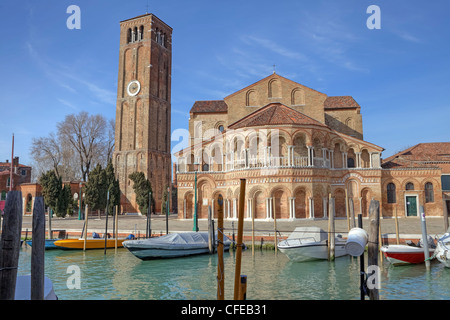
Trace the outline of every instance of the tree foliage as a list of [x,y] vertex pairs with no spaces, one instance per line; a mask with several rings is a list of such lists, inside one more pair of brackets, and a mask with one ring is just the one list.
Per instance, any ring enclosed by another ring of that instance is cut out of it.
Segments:
[[105,170],[103,170],[101,165],[97,163],[97,166],[89,173],[88,178],[85,189],[85,201],[88,205],[91,210],[100,210],[105,209],[106,205],[108,188],[107,183],[106,174]]
[[[149,180],[145,178],[144,172],[135,172],[131,174],[130,173],[129,177],[133,182],[133,189],[136,195],[136,201],[139,207],[141,213],[146,215],[148,210],[149,199],[149,195],[152,190],[151,184]],[[152,203],[154,202],[153,193],[152,194]]]
[[61,176],[64,181],[75,180],[81,180],[86,181],[87,176],[91,169],[95,167],[98,163],[105,167],[109,159],[111,159],[114,148],[114,137],[115,125],[114,120],[107,120],[101,115],[91,115],[86,112],[79,112],[81,113],[67,115],[63,121],[57,123],[57,129],[56,133],[51,133],[46,137],[33,138],[33,141],[30,152],[33,159],[33,172],[36,178],[48,170],[53,169],[58,177]]
[[44,203],[53,210],[57,209],[56,208],[58,199],[62,184],[61,178],[57,176],[53,170],[50,170],[40,176],[39,182],[42,187],[42,193],[44,197]]
[[70,186],[66,185],[63,185],[61,177],[58,177],[54,170],[50,170],[43,174],[42,174],[39,181],[42,187],[42,192],[44,199],[45,204],[49,207],[55,212],[58,217],[65,217],[68,212],[72,207],[71,203],[72,197]]
[[107,167],[105,169],[106,179],[106,183],[108,187],[109,195],[109,203],[108,212],[112,215],[114,206],[116,206],[120,205],[120,189],[119,182],[115,177],[114,168],[111,160],[109,160],[108,163]]

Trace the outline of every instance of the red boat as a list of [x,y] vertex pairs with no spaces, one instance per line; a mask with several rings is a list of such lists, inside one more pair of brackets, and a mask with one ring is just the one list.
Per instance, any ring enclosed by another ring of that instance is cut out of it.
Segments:
[[[384,254],[384,255],[390,263],[394,265],[413,264],[419,264],[425,262],[425,250],[422,246],[408,245],[387,245],[389,246],[384,246],[380,249]],[[435,249],[433,248],[429,248],[429,258],[433,256]]]

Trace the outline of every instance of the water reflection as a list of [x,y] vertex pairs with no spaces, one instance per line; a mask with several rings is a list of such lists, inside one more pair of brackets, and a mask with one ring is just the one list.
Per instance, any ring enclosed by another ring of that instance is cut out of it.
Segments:
[[[139,260],[123,248],[119,248],[116,255],[112,249],[104,255],[103,250],[77,251],[64,251],[60,250],[46,251],[45,267],[46,274],[53,282],[55,291],[60,299],[102,299],[153,300],[216,299],[217,255],[202,255],[175,259],[144,261]],[[333,262],[317,261],[298,263],[289,261],[286,256],[280,253],[276,254],[272,251],[258,250],[252,255],[251,249],[242,253],[241,274],[247,275],[247,298],[252,300],[341,299],[359,299],[359,259],[346,256],[338,258]],[[450,299],[450,269],[438,263],[432,263],[430,271],[426,271],[425,266],[419,265],[395,267],[385,264],[381,269],[381,282],[380,299]],[[235,255],[233,251],[224,254],[225,287],[225,299],[232,299],[234,294]],[[68,279],[67,268],[71,265],[80,266],[81,276],[81,289],[68,289],[66,283]],[[20,252],[19,274],[30,274],[31,249],[25,247]]]

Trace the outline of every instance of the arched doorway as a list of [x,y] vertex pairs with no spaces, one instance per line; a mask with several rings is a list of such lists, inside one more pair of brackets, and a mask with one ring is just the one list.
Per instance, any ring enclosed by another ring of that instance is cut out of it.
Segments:
[[295,199],[295,218],[302,219],[307,218],[307,205],[306,201],[307,197],[306,196],[306,192],[304,188],[300,188],[295,191],[294,195]]
[[273,192],[273,200],[274,216],[278,219],[287,219],[289,218],[288,207],[288,201],[287,194],[281,189],[279,189]]
[[262,191],[257,191],[254,196],[254,211],[255,219],[265,219],[266,217],[266,212],[265,199],[264,195]]

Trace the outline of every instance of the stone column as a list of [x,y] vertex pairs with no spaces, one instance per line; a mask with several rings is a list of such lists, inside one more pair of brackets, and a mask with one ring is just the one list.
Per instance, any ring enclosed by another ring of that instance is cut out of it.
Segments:
[[308,166],[313,166],[313,161],[312,150],[312,146],[307,146],[308,152]]
[[311,197],[309,199],[309,219],[313,219],[314,215],[314,199],[315,198]]
[[327,218],[328,214],[327,205],[328,207],[328,199],[327,197],[323,197],[323,218]]
[[357,152],[355,153],[356,155],[356,168],[361,168],[361,152]]

